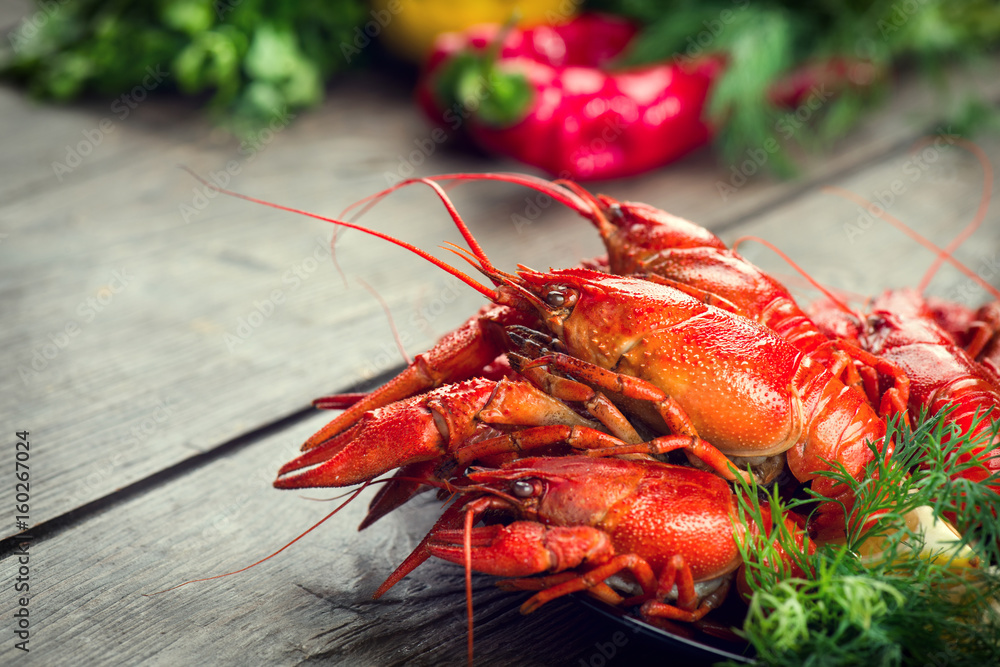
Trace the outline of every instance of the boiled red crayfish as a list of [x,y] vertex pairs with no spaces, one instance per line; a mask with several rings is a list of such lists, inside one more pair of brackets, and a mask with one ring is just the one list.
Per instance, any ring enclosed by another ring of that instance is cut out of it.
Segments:
[[[885,415],[906,405],[906,374],[874,353],[824,336],[778,282],[751,265],[706,230],[650,207],[591,196],[578,188],[522,176],[486,175],[472,177],[518,182],[550,194],[595,222],[609,250],[609,260],[589,260],[584,268],[508,273],[493,267],[436,181],[419,179],[438,193],[470,246],[464,257],[494,284],[492,289],[410,245],[351,223],[313,216],[369,233],[412,250],[456,276],[493,302],[384,386],[369,395],[327,399],[323,404],[348,408],[306,442],[303,455],[282,467],[275,485],[282,488],[352,485],[398,468],[397,476],[378,495],[363,526],[405,501],[425,483],[449,484],[473,462],[515,471],[518,457],[537,451],[558,455],[580,447],[595,456],[638,456],[638,461],[574,458],[597,470],[607,465],[660,468],[650,457],[680,448],[726,479],[743,475],[738,466],[768,458],[786,463],[796,478],[849,507],[852,500],[820,473],[839,463],[857,478],[873,455],[868,445],[883,446],[885,425],[868,400]],[[524,522],[551,521],[507,505],[515,528],[488,526],[473,533],[483,558],[476,567],[485,570],[498,550],[510,566],[487,570],[510,575],[557,557],[536,554],[526,538],[561,535]],[[516,491],[484,491],[446,511],[435,530],[380,592],[427,556],[452,554],[460,511],[518,496]],[[841,382],[859,386],[856,362],[892,379],[891,391],[875,397]],[[811,527],[823,536],[834,536],[843,525],[840,509],[831,503],[821,506]],[[569,560],[567,580],[613,599],[582,561]],[[634,549],[613,541],[586,561],[601,568]],[[718,476],[680,467],[672,479],[714,479],[703,486],[725,485]],[[563,526],[585,541],[602,537],[580,527],[607,531],[588,520]],[[610,511],[603,483],[590,479],[594,508]],[[683,601],[671,606],[691,614],[702,603],[684,584]],[[686,534],[686,549],[713,542],[715,531]],[[481,470],[467,476],[475,484],[486,484],[492,471]],[[680,513],[680,504],[660,503],[665,519]],[[641,602],[652,605],[656,596],[646,584]],[[488,379],[469,380],[489,369],[500,371]],[[660,531],[652,541],[669,543],[669,531]],[[659,564],[653,568],[658,576],[669,577]]]
[[[980,149],[963,140],[958,140],[979,156],[984,168],[983,204],[975,217],[946,249],[938,248],[882,209],[847,191],[833,188],[827,189],[865,206],[879,217],[900,229],[937,254],[938,258],[922,279],[919,290],[907,289],[887,290],[872,302],[866,312],[855,313],[842,304],[832,301],[819,302],[813,306],[813,314],[820,327],[830,336],[852,343],[900,368],[910,380],[908,407],[911,421],[923,414],[934,415],[947,408],[954,431],[979,443],[970,455],[981,459],[982,467],[965,468],[961,475],[978,483],[1000,472],[1000,438],[991,438],[994,423],[1000,419],[1000,375],[997,371],[998,326],[1000,322],[1000,292],[954,260],[950,253],[976,229],[984,218],[992,184],[992,169]],[[922,293],[943,261],[950,261],[998,299],[974,311],[961,305],[938,299],[926,299]],[[951,443],[952,432],[943,437],[943,444]],[[1000,492],[1000,483],[991,487]]]
[[[932,317],[922,296],[916,290],[890,290],[875,300],[866,314],[850,316],[837,309],[823,314],[818,318],[825,326],[869,351],[892,361],[910,377],[909,413],[915,420],[920,414],[934,415],[947,408],[951,409],[949,420],[959,433],[981,443],[971,454],[982,459],[983,467],[965,469],[964,477],[980,482],[1000,471],[1000,439],[989,439],[993,422],[1000,419],[1000,387],[988,371],[974,360]],[[949,433],[942,438],[943,445],[950,442],[953,434]]]
[[[742,519],[733,490],[716,475],[684,466],[652,462],[567,456],[519,459],[495,469],[478,469],[467,475],[468,489],[388,583],[395,583],[431,555],[462,565],[467,560],[475,571],[518,579],[505,583],[506,588],[538,591],[521,606],[526,614],[551,600],[578,591],[586,591],[613,605],[641,605],[641,614],[648,619],[699,620],[723,599],[733,575],[743,563],[738,544],[754,537],[770,538],[774,520],[780,520],[800,553],[792,555],[777,546],[789,574],[802,577],[802,554],[815,550],[800,526],[789,515],[773,520],[767,505],[762,505],[764,526]],[[636,590],[625,599],[605,583],[613,575],[628,572]],[[475,528],[471,527],[489,512],[495,523]],[[542,578],[520,579],[545,574]]]
[[[375,235],[412,250],[452,273],[504,309],[490,321],[505,325],[527,321],[551,347],[521,366],[522,371],[541,367],[558,376],[569,375],[620,403],[631,417],[639,418],[656,432],[673,434],[636,444],[605,448],[601,454],[664,453],[681,447],[729,479],[738,474],[723,455],[763,459],[779,455],[800,482],[814,480],[814,488],[827,495],[835,494],[835,484],[819,474],[836,462],[858,477],[872,456],[869,443],[882,444],[885,428],[862,394],[847,387],[817,363],[758,323],[706,303],[659,281],[612,275],[586,269],[567,269],[545,273],[523,268],[513,275],[496,269],[462,224],[472,252],[466,258],[497,287],[491,290],[420,250],[379,233]],[[375,439],[335,438],[368,411],[434,383],[459,380],[477,365],[467,363],[467,350],[476,349],[479,367],[507,352],[478,320],[445,341],[381,390],[358,403],[308,440],[303,455],[282,468],[276,487],[324,486],[340,476],[334,471],[348,461],[356,468],[361,460],[369,478],[400,464],[392,452],[368,446]],[[837,509],[833,502],[822,508],[817,526],[837,525]],[[369,232],[359,225],[327,219],[341,225]],[[429,458],[440,453],[436,446],[420,457]],[[616,414],[613,423],[628,421]],[[610,429],[612,423],[594,414]],[[374,421],[367,428],[380,428]]]
[[[672,286],[704,302],[730,311],[758,322],[825,367],[847,384],[866,391],[870,401],[885,418],[900,412],[907,403],[907,377],[886,360],[824,334],[798,305],[783,284],[726,246],[720,238],[705,228],[646,204],[618,201],[603,195],[595,196],[571,182],[545,180],[521,174],[446,174],[434,177],[433,182],[495,180],[513,183],[533,189],[564,204],[591,222],[599,233],[608,252],[607,259],[590,260],[590,264],[605,265],[613,274],[638,276]],[[892,376],[895,382],[891,390],[876,396],[873,384],[864,385],[855,364]],[[431,179],[418,178],[403,181],[361,201],[368,206],[400,188],[419,183],[431,184]],[[435,188],[467,240],[472,237],[440,188]]]

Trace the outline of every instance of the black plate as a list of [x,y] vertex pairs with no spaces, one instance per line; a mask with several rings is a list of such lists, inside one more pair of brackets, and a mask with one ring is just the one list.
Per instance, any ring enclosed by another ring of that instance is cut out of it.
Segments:
[[578,600],[584,605],[608,618],[631,632],[642,634],[665,647],[664,655],[691,665],[711,665],[725,661],[748,664],[757,664],[753,657],[753,648],[744,641],[729,641],[712,635],[691,626],[678,624],[675,632],[652,625],[615,607],[587,596],[578,596]]

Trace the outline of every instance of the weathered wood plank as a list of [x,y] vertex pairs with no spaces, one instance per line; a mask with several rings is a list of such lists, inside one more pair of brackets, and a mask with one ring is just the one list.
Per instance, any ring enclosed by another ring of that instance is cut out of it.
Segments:
[[[813,192],[723,235],[729,240],[749,233],[775,242],[827,286],[865,297],[878,295],[884,289],[917,286],[936,255],[863,208],[832,193]],[[862,196],[913,228],[938,246],[945,247],[975,216],[984,196],[996,192],[1000,182],[994,172],[988,191],[984,190],[984,172],[975,156],[961,147],[933,147],[894,156],[841,179],[836,185]],[[955,257],[994,286],[1000,285],[1000,211],[995,205],[988,209],[979,231],[954,252]],[[991,299],[987,292],[946,263],[932,280],[928,293],[976,307]],[[775,274],[789,276],[789,283],[801,283],[787,264],[773,253],[751,242],[739,249],[750,259]],[[978,143],[994,165],[1000,160],[1000,141],[985,138]],[[803,295],[819,296],[815,291],[802,290]]]
[[[413,354],[472,313],[481,300],[421,261],[352,232],[345,237],[339,259],[350,286],[342,285],[325,248],[328,226],[237,201],[210,199],[174,164],[185,163],[206,174],[222,174],[234,159],[230,185],[243,191],[328,213],[380,188],[429,132],[404,91],[387,81],[368,78],[345,79],[322,109],[266,136],[259,152],[245,154],[210,128],[186,102],[147,101],[121,120],[71,173],[55,175],[51,163],[65,160],[66,146],[100,125],[110,109],[109,100],[62,108],[37,107],[8,89],[0,89],[5,124],[17,130],[0,163],[4,196],[0,211],[0,302],[11,325],[0,332],[0,344],[11,352],[2,359],[0,422],[32,431],[49,446],[38,451],[38,483],[46,492],[33,508],[32,521],[47,520],[256,427],[295,412],[321,391],[341,389],[400,362],[378,302],[355,282],[362,277],[387,300]],[[457,203],[498,265],[564,266],[600,251],[594,234],[570,214],[550,207],[537,222],[512,231],[512,215],[532,219],[537,198],[515,188],[492,185],[457,190]],[[708,224],[724,224],[791,195],[802,185],[756,180],[722,203],[712,185],[730,171],[703,155],[636,181],[603,186],[616,197],[646,200]],[[374,225],[427,248],[457,237],[437,201],[426,191],[395,194],[366,218]],[[813,162],[811,179],[868,160],[914,135],[915,129],[884,113],[875,117],[831,159]],[[447,151],[447,146],[420,160],[418,173],[513,168]],[[899,99],[913,106],[928,97],[925,89],[905,87]]]
[[[286,431],[123,502],[32,546],[33,653],[19,656],[25,664],[45,664],[149,661],[158,664],[198,662],[290,664],[323,660],[346,664],[457,664],[464,660],[464,598],[461,569],[443,564],[426,564],[378,603],[366,597],[418,539],[436,515],[432,500],[422,500],[402,509],[360,535],[352,531],[365,510],[363,502],[356,503],[286,553],[242,575],[149,598],[138,595],[189,578],[240,567],[277,548],[333,504],[317,505],[267,487],[276,467],[294,454],[297,444],[323,420],[319,414]],[[762,217],[727,232],[731,237],[753,232],[777,242],[827,284],[866,293],[917,281],[928,260],[894,231],[873,223],[861,236],[848,237],[843,225],[858,218],[853,206],[813,190]],[[476,577],[477,654],[482,664],[590,664],[618,630],[566,601],[549,606],[524,619],[515,610],[522,597],[494,592],[489,577]],[[981,177],[977,163],[964,153],[948,150],[937,157],[938,170],[910,183],[888,210],[940,242],[946,242],[978,205]],[[903,157],[891,156],[834,183],[867,195],[908,177]],[[1000,211],[991,209],[983,229],[963,252],[967,261],[993,261],[1000,246]],[[628,636],[622,658],[648,661],[660,647]],[[937,287],[949,294],[958,278],[943,271]],[[748,246],[755,259],[785,271],[780,263]],[[1000,141],[982,143],[994,160],[1000,155]],[[10,642],[0,646],[0,660],[7,661],[15,654]]]

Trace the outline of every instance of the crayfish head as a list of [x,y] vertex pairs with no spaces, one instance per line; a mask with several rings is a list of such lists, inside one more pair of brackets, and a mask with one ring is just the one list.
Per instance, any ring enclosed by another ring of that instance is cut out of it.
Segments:
[[539,457],[522,459],[506,464],[499,469],[483,469],[470,473],[467,477],[481,490],[494,492],[506,498],[519,518],[555,525],[598,525],[619,501],[634,494],[644,473],[642,467],[634,462],[615,459],[599,459],[583,456]]
[[550,332],[557,337],[562,337],[565,322],[570,318],[584,293],[595,289],[598,282],[607,278],[607,274],[587,269],[571,269],[559,270],[546,273],[533,270],[524,266],[519,266],[519,272],[514,276],[509,276],[497,289],[497,303],[518,308],[530,308],[535,310]]
[[642,342],[649,332],[672,326],[706,310],[704,304],[676,290],[639,278],[611,275],[587,269],[564,269],[543,273],[521,267],[514,279],[496,289],[499,294],[521,295],[521,304],[528,300],[549,333],[560,340],[566,352],[577,359],[609,369],[616,367],[623,355]]
[[646,204],[629,202],[620,202],[604,195],[597,195],[603,220],[595,222],[607,249],[612,273],[629,274],[641,271],[648,260],[664,250],[707,247],[725,250],[726,246],[718,237],[705,228]]

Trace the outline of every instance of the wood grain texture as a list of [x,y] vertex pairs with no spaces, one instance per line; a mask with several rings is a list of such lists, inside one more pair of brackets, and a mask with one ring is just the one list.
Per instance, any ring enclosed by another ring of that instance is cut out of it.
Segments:
[[[424,496],[359,535],[355,530],[371,492],[287,552],[247,573],[148,598],[140,594],[247,564],[277,548],[328,511],[332,504],[269,488],[275,473],[325,415],[296,416],[319,394],[345,389],[402,363],[383,310],[360,279],[385,298],[410,355],[422,351],[472,313],[483,299],[421,260],[353,231],[339,238],[335,264],[329,249],[330,225],[211,194],[175,166],[180,163],[248,194],[331,215],[403,175],[521,169],[518,165],[463,153],[447,142],[427,151],[430,132],[400,81],[366,74],[346,76],[331,87],[328,103],[260,135],[257,147],[242,146],[209,125],[193,101],[157,95],[123,115],[108,97],[62,106],[38,104],[12,88],[0,87],[0,308],[5,326],[0,331],[0,422],[8,431],[31,430],[31,525],[45,524],[46,538],[32,543],[32,652],[15,651],[9,636],[0,645],[1,664],[294,664],[313,662],[353,665],[460,664],[465,661],[465,597],[461,568],[429,562],[378,602],[368,596],[433,523],[438,504]],[[730,164],[704,150],[671,167],[625,182],[594,184],[592,189],[661,207],[721,231],[728,242],[746,233],[770,238],[826,285],[864,295],[918,281],[931,256],[880,222],[860,223],[858,207],[817,190],[830,182],[875,199],[893,192],[888,210],[944,245],[971,216],[979,202],[981,171],[974,159],[959,150],[940,151],[916,170],[906,148],[939,121],[943,108],[972,89],[995,101],[1000,85],[992,63],[984,70],[952,78],[947,91],[902,77],[888,102],[829,152],[805,160],[800,179],[782,182],[757,174],[738,186],[743,161]],[[570,600],[559,600],[524,618],[516,610],[525,597],[496,591],[491,577],[475,576],[477,664],[576,665],[685,660],[634,634],[607,656],[620,629]],[[575,216],[517,187],[484,183],[454,190],[456,204],[497,266],[565,266],[602,251],[594,232]],[[371,211],[364,222],[428,249],[459,238],[435,196],[420,188],[398,192]],[[1000,277],[1000,213],[992,209],[981,232],[955,254],[974,269]],[[946,266],[932,285],[932,293],[983,302],[987,296]],[[741,248],[748,258],[798,284],[790,269],[767,250],[751,244]],[[31,6],[20,2],[0,7],[0,24],[13,25]],[[13,468],[2,465],[0,487],[13,489]],[[16,560],[8,557],[1,568],[8,590]],[[982,142],[994,162],[1000,164],[1000,143]],[[0,612],[10,620],[16,600],[6,594]],[[14,534],[13,521],[4,521],[0,538]]]
[[[0,299],[8,325],[2,332],[0,423],[33,430],[39,441],[37,484],[46,490],[33,508],[32,521],[48,520],[306,406],[318,394],[347,387],[401,362],[381,306],[357,281],[363,278],[387,300],[410,354],[418,353],[473,312],[482,299],[417,258],[356,233],[345,234],[337,256],[343,280],[326,249],[331,229],[322,223],[212,195],[174,166],[181,163],[246,193],[329,214],[382,187],[412,163],[417,174],[518,168],[452,151],[446,143],[425,158],[417,148],[430,134],[399,83],[373,77],[343,79],[323,108],[261,137],[259,151],[242,149],[208,126],[189,102],[167,99],[147,100],[123,119],[111,111],[111,100],[94,100],[72,107],[38,106],[11,89],[0,89],[0,108],[11,138],[0,161]],[[733,172],[703,152],[675,166],[632,181],[594,186],[619,198],[646,201],[714,227],[725,227],[793,196],[805,186],[890,152],[896,154],[931,122],[934,94],[926,87],[910,83],[828,158],[811,160],[801,182],[752,179],[723,202],[716,186]],[[456,189],[456,202],[497,265],[564,266],[601,251],[595,235],[569,212],[539,205],[536,194],[492,183]],[[365,219],[371,224],[428,249],[458,238],[436,199],[427,191],[411,190],[391,196]],[[54,170],[87,142],[94,144],[69,173]],[[901,109],[920,109],[918,116],[900,123]],[[998,83],[977,83],[988,95]]]
[[[268,488],[275,470],[325,418],[317,414],[233,454],[132,495],[32,546],[35,633],[32,654],[16,656],[23,664],[108,663],[187,664],[211,660],[222,665],[327,663],[351,665],[462,664],[465,654],[465,612],[462,569],[447,564],[428,562],[378,602],[367,597],[416,543],[439,511],[434,500],[425,496],[360,534],[353,531],[365,511],[363,498],[288,551],[244,574],[147,598],[140,595],[187,579],[241,567],[279,547],[333,506],[306,501],[302,496],[329,497],[336,492],[288,493]],[[724,232],[729,242],[744,234],[758,234],[778,244],[825,284],[870,295],[885,287],[915,284],[931,258],[894,230],[875,222],[859,235],[848,234],[844,225],[857,222],[855,206],[812,188],[781,206]],[[556,602],[525,618],[516,611],[524,596],[497,592],[490,577],[475,576],[476,664],[594,665],[620,629],[568,600]],[[982,178],[978,163],[965,152],[944,150],[920,178],[909,182],[906,155],[892,154],[831,183],[872,197],[900,180],[907,185],[888,209],[942,244],[967,222],[978,204]],[[991,210],[982,230],[959,254],[972,265],[994,261],[1000,248],[1000,212]],[[664,659],[665,648],[640,637],[628,636],[613,662],[643,664]],[[746,245],[745,252],[766,267],[785,274],[789,270],[765,250]],[[934,288],[947,296],[961,279],[944,269]],[[1000,159],[1000,142],[980,142],[994,161]],[[0,662],[13,659],[11,644],[0,645]],[[275,362],[295,354],[273,351]]]

